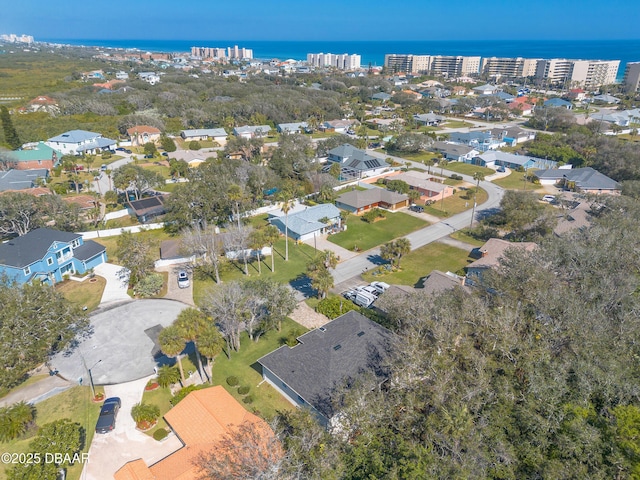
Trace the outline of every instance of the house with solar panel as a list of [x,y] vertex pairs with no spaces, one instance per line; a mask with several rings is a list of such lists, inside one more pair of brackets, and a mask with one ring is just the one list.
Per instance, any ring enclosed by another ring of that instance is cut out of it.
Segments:
[[28,233],[0,244],[0,276],[5,276],[10,280],[22,284],[29,283],[35,280],[50,284],[54,284],[63,280],[65,275],[82,274],[107,261],[106,247],[91,240],[84,240],[81,234],[60,231],[47,228],[39,228]]
[[339,164],[341,168],[341,178],[344,180],[358,179],[380,174],[389,168],[389,164],[383,159],[372,156],[367,153],[363,150],[357,148],[350,144],[343,144],[333,149],[328,152],[326,170],[330,169],[332,164]]
[[103,137],[98,133],[81,130],[73,130],[48,139],[45,144],[53,149],[60,151],[64,155],[70,155],[97,154],[104,150],[115,151],[117,142],[113,140]]

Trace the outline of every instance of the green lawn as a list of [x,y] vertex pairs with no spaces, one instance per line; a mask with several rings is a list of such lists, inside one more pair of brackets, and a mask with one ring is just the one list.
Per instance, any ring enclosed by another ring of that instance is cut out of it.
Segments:
[[[148,435],[152,436],[155,431],[159,429],[166,429],[167,424],[163,417],[172,407],[170,401],[172,397],[170,389],[167,387],[160,387],[153,391],[144,391],[142,401],[145,403],[158,406],[160,413],[160,417],[155,427],[145,432]],[[124,414],[130,415],[130,412],[121,412]]]
[[[506,189],[513,190],[522,190],[525,186],[524,180],[525,172],[518,172],[514,170],[511,170],[511,174],[505,177],[498,179],[494,180],[493,183]],[[538,188],[527,181],[526,186],[529,189],[533,189]]]
[[[133,234],[138,235],[153,242],[158,248],[152,249],[155,253],[154,259],[159,259],[159,246],[160,242],[170,239],[175,239],[176,237],[172,236],[163,229],[157,229],[151,230]],[[116,253],[118,236],[113,236],[109,237],[103,237],[95,238],[94,241],[106,247],[109,262],[118,264],[118,259]]]
[[71,303],[81,307],[87,307],[88,311],[94,310],[99,304],[106,284],[106,280],[99,276],[92,277],[81,282],[71,280],[67,280],[61,283],[56,284],[56,290],[64,295],[65,298]]
[[[454,195],[445,198],[444,201],[440,200],[433,204],[428,206],[425,205],[424,209],[425,213],[433,215],[440,218],[444,218],[473,208],[475,186],[471,188],[463,187],[456,187]],[[478,206],[487,200],[488,196],[485,190],[479,188],[477,195],[477,200]],[[422,202],[417,203],[422,204]]]
[[239,378],[239,385],[245,385],[250,387],[249,394],[253,396],[254,402],[246,406],[248,410],[252,411],[266,419],[272,418],[277,411],[295,408],[266,382],[262,383],[262,377],[259,365],[255,363],[258,359],[282,345],[282,340],[292,331],[297,331],[301,334],[308,330],[289,319],[285,319],[282,325],[282,332],[270,331],[261,337],[258,342],[251,342],[244,332],[241,339],[241,347],[239,352],[232,352],[230,360],[223,352],[216,358],[212,371],[212,380],[214,385],[221,385],[238,400],[242,402],[242,396],[237,393],[237,387],[230,387],[225,381],[230,375]]
[[471,236],[466,233],[466,228],[453,233],[449,236],[454,239],[467,243],[476,247],[480,247],[480,246],[484,245],[485,241],[477,239]]
[[[444,169],[456,172],[461,174],[472,175],[477,172],[482,172],[486,177],[495,173],[495,171],[489,168],[484,167],[461,162],[449,162]],[[439,166],[434,169],[439,173]]]
[[[39,426],[64,418],[68,418],[80,424],[84,430],[86,436],[82,451],[87,452],[95,431],[95,425],[102,405],[91,402],[91,391],[89,386],[76,386],[37,404],[36,423]],[[0,442],[0,451],[10,453],[25,453],[30,452],[29,443],[35,435],[36,431],[30,431],[22,438],[8,442]],[[72,466],[67,473],[67,479],[76,480],[80,478],[83,465],[79,463]],[[7,465],[0,463],[0,478],[6,478]]]
[[441,127],[452,128],[462,128],[473,127],[473,124],[471,123],[459,120],[446,120],[441,126]]
[[420,279],[426,276],[433,270],[448,271],[455,272],[461,269],[473,261],[469,256],[469,252],[464,250],[441,243],[432,243],[413,251],[402,258],[400,270],[382,275],[374,275],[372,271],[363,275],[364,279],[369,282],[374,280],[383,281],[390,284],[397,284],[415,286],[421,286]]
[[427,226],[428,222],[407,214],[399,212],[386,212],[386,218],[371,224],[364,221],[359,217],[354,215],[350,215],[347,220],[347,230],[334,235],[329,235],[328,240],[348,250],[352,250],[356,247],[360,250],[365,251],[371,248],[378,246],[416,230]]
[[[261,276],[282,283],[288,283],[306,272],[307,265],[315,256],[314,248],[303,243],[299,244],[289,238],[289,260],[285,261],[285,238],[281,236],[274,246],[275,256],[274,260],[275,272],[271,272],[271,256],[260,258]],[[248,278],[244,273],[244,265],[242,261],[235,262],[225,261],[220,272],[221,281],[244,280]],[[200,304],[207,290],[216,284],[214,280],[209,278],[205,279],[195,278],[194,282],[194,300],[196,304]],[[258,274],[258,262],[256,260],[249,262],[249,277],[255,278]]]
[[[404,159],[413,161],[421,163],[425,160],[432,159],[436,162],[439,157],[438,154],[431,152],[420,152],[416,153],[398,152],[391,152],[392,155],[400,157]],[[434,168],[432,166],[432,173],[436,173]]]

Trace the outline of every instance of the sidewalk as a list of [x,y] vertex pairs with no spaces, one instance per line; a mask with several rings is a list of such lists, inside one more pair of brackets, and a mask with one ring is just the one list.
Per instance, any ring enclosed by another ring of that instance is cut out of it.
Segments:
[[[75,385],[75,383],[70,382],[59,376],[48,376],[31,384],[13,391],[6,396],[0,399],[0,407],[5,407],[23,401],[31,404],[35,404],[67,389]],[[42,366],[34,375],[47,373],[46,367]]]
[[327,250],[333,251],[339,259],[339,262],[342,262],[358,255],[363,252],[358,252],[350,251],[328,240],[328,235],[325,234],[321,236],[319,235],[314,238],[304,241],[304,243],[312,247],[316,247],[318,251],[322,251]]

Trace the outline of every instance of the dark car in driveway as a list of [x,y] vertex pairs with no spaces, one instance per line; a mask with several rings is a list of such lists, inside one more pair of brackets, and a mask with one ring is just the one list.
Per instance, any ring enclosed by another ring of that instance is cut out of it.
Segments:
[[107,433],[115,429],[117,415],[121,406],[121,400],[117,397],[112,397],[105,400],[102,406],[96,426],[95,433]]

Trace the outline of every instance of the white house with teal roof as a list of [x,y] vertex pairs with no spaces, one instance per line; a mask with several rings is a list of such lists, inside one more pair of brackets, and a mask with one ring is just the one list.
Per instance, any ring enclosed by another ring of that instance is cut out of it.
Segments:
[[63,280],[65,275],[82,274],[107,261],[106,247],[91,240],[84,240],[81,234],[60,231],[47,228],[39,228],[28,233],[0,244],[0,276],[6,276],[9,280],[22,284],[31,282],[35,280],[47,283],[54,284]]
[[45,144],[52,148],[61,152],[65,155],[68,154],[72,155],[95,154],[101,151],[106,150],[114,151],[117,143],[116,141],[104,137],[99,133],[92,132],[81,130],[73,130],[48,139]]

